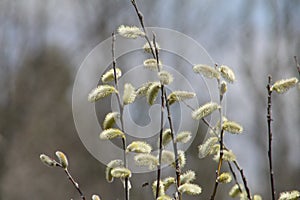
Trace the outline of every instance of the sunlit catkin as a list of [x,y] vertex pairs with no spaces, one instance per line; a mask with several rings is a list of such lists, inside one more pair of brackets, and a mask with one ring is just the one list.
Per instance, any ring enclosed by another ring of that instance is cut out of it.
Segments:
[[88,96],[88,101],[93,102],[94,102],[100,99],[108,96],[114,93],[115,93],[119,92],[112,86],[108,85],[101,85],[91,91]]
[[225,173],[220,174],[217,179],[218,182],[223,183],[227,183],[231,182],[232,178],[230,173],[227,172],[223,172]]
[[148,143],[141,141],[133,141],[132,143],[127,146],[126,151],[129,152],[144,153],[150,153],[152,149],[152,148]]
[[158,95],[159,90],[161,86],[159,82],[156,82],[152,84],[147,91],[147,100],[148,104],[153,105]]
[[108,129],[107,129],[101,132],[99,136],[101,138],[99,139],[105,140],[109,140],[113,139],[117,137],[123,137],[124,139],[125,135],[121,130],[114,128],[110,128]]
[[242,133],[243,129],[243,127],[239,124],[237,122],[231,121],[224,121],[223,126],[222,124],[222,129],[233,134],[237,134]]
[[280,193],[280,195],[279,200],[296,200],[300,198],[300,192],[296,190],[292,190],[294,191],[288,191]]
[[124,164],[122,160],[118,159],[114,160],[113,160],[108,163],[106,169],[105,173],[106,177],[106,179],[109,183],[112,182],[114,177],[113,177],[111,173],[112,169],[116,168],[117,167],[122,167]]
[[47,166],[51,167],[56,166],[56,161],[52,159],[48,156],[44,154],[41,154],[40,157],[41,162]]
[[124,104],[125,105],[133,103],[136,97],[136,93],[135,89],[130,83],[126,83],[124,86],[123,102]]
[[[101,79],[103,83],[107,83],[113,81],[114,81],[115,77],[114,76],[114,69],[110,69],[110,70],[106,72],[106,73],[102,75]],[[117,68],[116,69],[116,74],[117,80],[120,76],[121,77],[122,74],[121,69]]]
[[271,90],[271,91],[275,91],[280,94],[287,92],[288,90],[294,87],[295,87],[298,82],[298,79],[294,77],[292,77],[294,78],[284,79],[277,81],[272,85]]
[[219,69],[222,77],[227,81],[227,82],[232,83],[235,81],[235,75],[232,69],[229,67],[225,65],[221,65]]
[[220,79],[220,75],[219,71],[218,71],[212,67],[208,65],[202,64],[198,64],[193,67],[193,71],[196,73],[197,73],[201,74],[207,78],[213,78]]
[[209,115],[216,110],[220,108],[219,104],[218,104],[214,102],[211,102],[207,103],[203,105],[197,109],[192,112],[192,118],[194,119],[199,120]]
[[112,128],[112,127],[115,123],[117,118],[118,119],[120,116],[121,115],[117,112],[112,112],[108,113],[105,117],[105,118],[103,122],[103,129],[105,130],[111,128]]
[[201,193],[202,191],[201,187],[196,184],[186,183],[181,185],[180,185],[178,189],[180,193],[185,193],[191,195],[197,195]]
[[195,97],[196,95],[195,93],[186,91],[173,91],[173,92],[169,94],[167,100],[168,98],[168,102],[170,106],[171,105],[176,102],[184,101]]
[[56,151],[55,155],[56,155],[59,161],[59,162],[64,169],[66,169],[68,166],[68,161],[67,157],[64,153],[60,151]]
[[129,26],[121,25],[118,29],[118,33],[123,37],[130,39],[135,39],[139,37],[140,36],[145,36],[145,33],[139,28],[135,26]]
[[195,172],[191,170],[189,170],[184,173],[180,175],[180,180],[181,184],[188,183],[189,183],[195,180],[196,176]]

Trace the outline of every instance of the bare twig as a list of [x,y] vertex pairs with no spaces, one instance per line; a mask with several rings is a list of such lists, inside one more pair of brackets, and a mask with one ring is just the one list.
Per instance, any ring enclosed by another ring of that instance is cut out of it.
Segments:
[[272,196],[272,200],[275,200],[275,196],[276,194],[275,190],[274,175],[272,164],[272,128],[271,130],[272,114],[271,110],[272,108],[272,93],[271,86],[272,78],[270,74],[268,77],[267,93],[268,91],[267,106],[267,117],[268,135],[268,154],[269,166],[270,180]]
[[238,182],[236,174],[234,171],[230,162],[227,162],[227,163],[232,174],[234,179],[235,183],[238,187],[239,192],[242,193],[242,189],[239,183]]
[[176,183],[177,181],[176,187],[177,185],[176,189],[178,194],[179,200],[181,200],[181,194],[178,189],[178,188],[180,185],[180,178],[181,170],[179,164],[178,153],[177,144],[175,139],[174,128],[173,130],[173,125],[172,121],[170,108],[166,92],[165,90],[164,93],[166,104],[168,116],[168,119],[171,132],[171,135],[173,147],[175,158],[176,177]]
[[146,40],[149,45],[151,53],[154,59],[156,58],[155,51],[154,53],[153,47],[151,43],[151,41],[148,36],[147,31],[144,24],[144,18],[142,13],[139,9],[137,5],[135,0],[131,0],[131,2],[134,8],[139,20],[141,26],[145,34],[145,36],[144,36]]
[[[114,79],[116,90],[119,91],[117,74],[116,69],[115,49],[115,43],[116,37],[115,39],[115,34],[113,31],[112,36],[112,58],[113,60],[112,65],[114,73]],[[120,115],[121,129],[123,133],[125,133],[124,128],[123,115],[123,111],[124,109],[119,93],[120,92],[116,93],[118,103],[119,107]],[[127,167],[126,150],[126,138],[124,137],[122,137],[123,152],[123,156],[124,162],[125,167]],[[129,200],[128,178],[125,178],[125,199],[128,200]]]
[[239,171],[241,175],[245,189],[247,194],[247,198],[250,200],[251,200],[251,195],[250,190],[248,186],[247,181],[242,168],[240,167],[237,161],[233,161],[233,162],[235,166]]
[[297,56],[294,56],[294,60],[296,65],[297,72],[298,70],[299,77],[300,79],[300,64],[298,62]]
[[[159,163],[157,167],[157,179],[156,196],[156,200],[159,196],[160,183],[161,175],[161,169],[162,151],[162,145],[163,131],[164,113],[164,106],[165,108],[164,101],[164,86],[162,83],[161,88],[161,122],[160,127],[159,144]],[[159,61],[159,57],[158,50],[156,44],[156,37],[154,33],[153,35],[153,40],[155,52],[155,56],[157,63],[157,67],[158,73],[160,70]]]
[[[221,92],[221,86],[220,79],[217,79],[219,94],[219,106],[220,104],[219,113],[220,123],[219,127],[220,133],[220,138],[219,142],[220,144],[219,159],[218,166],[216,172],[216,178],[213,192],[211,196],[211,200],[214,200],[217,190],[218,186],[218,178],[220,175],[222,165],[223,161],[223,148],[224,144],[223,143],[224,131],[222,127],[223,120],[222,105],[223,96]],[[218,64],[215,64],[215,68],[219,67],[218,66]]]
[[55,162],[54,166],[56,166],[62,168],[66,174],[68,178],[73,185],[76,189],[80,195],[81,199],[84,200],[86,199],[82,191],[79,186],[79,185],[74,179],[69,172],[67,168],[63,167],[61,163],[60,165],[60,163],[55,161],[55,160],[51,158],[53,161],[54,162]]

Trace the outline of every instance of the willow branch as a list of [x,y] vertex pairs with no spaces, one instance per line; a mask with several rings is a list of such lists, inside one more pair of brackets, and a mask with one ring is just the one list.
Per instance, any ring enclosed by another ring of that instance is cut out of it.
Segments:
[[268,91],[267,106],[267,117],[268,135],[268,155],[269,165],[270,181],[272,197],[272,200],[275,200],[275,196],[276,194],[275,190],[274,175],[272,163],[272,128],[271,130],[272,114],[271,110],[272,108],[272,93],[271,86],[272,78],[269,74],[268,78],[267,93]]
[[[159,144],[159,163],[157,167],[157,179],[156,196],[156,200],[159,196],[160,183],[161,175],[162,151],[163,148],[162,147],[163,129],[164,115],[164,106],[165,108],[164,101],[164,86],[162,83],[161,88],[161,120],[160,127]],[[153,40],[155,52],[155,56],[157,63],[157,67],[158,73],[160,70],[159,61],[159,57],[158,50],[156,44],[156,37],[154,33],[153,35]]]
[[294,60],[296,65],[297,72],[298,70],[299,77],[300,79],[300,64],[298,62],[297,56],[294,56]]
[[[116,69],[115,49],[115,41],[116,39],[114,31],[112,34],[112,58],[113,60],[112,65],[114,73],[114,80],[115,86],[117,91],[119,91],[118,80]],[[123,112],[124,108],[122,103],[121,100],[119,92],[116,93],[116,94],[119,107],[120,116],[121,128],[122,132],[125,133],[124,127],[123,116]],[[125,167],[127,167],[126,150],[126,138],[124,137],[122,137],[123,152],[123,156],[124,162]],[[128,178],[125,178],[125,199],[128,200],[129,200]]]
[[173,130],[173,125],[172,121],[170,108],[166,92],[165,90],[164,93],[166,103],[168,118],[170,128],[171,132],[171,135],[173,147],[175,159],[176,178],[176,189],[178,194],[179,200],[181,200],[181,195],[178,189],[178,188],[180,185],[180,178],[181,170],[179,164],[178,154],[177,143],[175,139],[174,128]]
[[227,163],[232,174],[234,179],[235,183],[238,187],[239,192],[242,193],[242,189],[239,183],[238,182],[236,174],[234,171],[230,162],[227,162]]
[[147,31],[144,24],[144,18],[142,13],[139,9],[137,5],[135,0],[131,0],[131,2],[134,8],[139,20],[141,26],[145,34],[145,36],[144,36],[146,40],[149,45],[151,53],[154,59],[156,58],[156,55],[153,49],[153,47],[151,43],[151,41],[148,36]]

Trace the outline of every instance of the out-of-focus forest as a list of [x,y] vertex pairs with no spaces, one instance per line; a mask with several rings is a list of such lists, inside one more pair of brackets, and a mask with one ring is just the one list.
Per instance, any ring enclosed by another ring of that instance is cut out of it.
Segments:
[[[139,25],[135,12],[129,0],[101,0],[81,1],[77,0],[49,1],[30,0],[24,1],[2,0],[0,4],[0,157],[0,199],[79,199],[77,192],[69,182],[62,170],[46,168],[40,161],[39,156],[42,152],[51,155],[58,149],[67,153],[70,161],[70,170],[88,198],[94,193],[98,193],[105,199],[123,199],[123,189],[120,182],[106,183],[104,175],[105,166],[90,155],[81,142],[76,132],[72,112],[72,88],[77,70],[85,57],[97,44],[108,38],[120,24]],[[199,42],[217,62],[227,64],[235,70],[238,81],[231,87],[227,97],[227,114],[233,119],[238,119],[245,129],[244,133],[239,137],[226,141],[236,154],[237,158],[247,177],[252,194],[261,194],[264,199],[270,199],[270,191],[267,156],[266,101],[267,74],[271,74],[274,80],[298,76],[292,56],[300,56],[300,1],[294,0],[285,1],[273,0],[269,1],[247,0],[242,1],[198,0],[181,1],[167,0],[139,0],[140,9],[144,13],[146,26],[170,28],[185,33]],[[274,95],[273,107],[274,127],[274,168],[277,193],[300,188],[300,96],[299,90],[293,90],[284,95]],[[197,172],[197,182],[203,189],[200,199],[207,199],[212,192],[215,175],[216,163],[208,159],[197,159],[197,145],[203,141],[203,136],[199,136],[187,152],[190,168]],[[152,199],[151,187],[141,187],[138,181],[154,179],[154,173],[134,175],[132,179],[134,188],[131,193],[132,199]],[[227,194],[230,186],[223,185],[218,190],[217,199],[230,199]],[[188,197],[185,199],[199,199],[198,197]]]

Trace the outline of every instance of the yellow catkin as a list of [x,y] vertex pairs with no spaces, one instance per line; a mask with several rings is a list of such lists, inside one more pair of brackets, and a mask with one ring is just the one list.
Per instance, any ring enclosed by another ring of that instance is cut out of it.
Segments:
[[88,101],[93,102],[94,102],[98,100],[108,96],[112,94],[112,93],[116,93],[118,92],[113,86],[107,85],[101,85],[91,91],[88,96]]
[[294,77],[293,78],[285,79],[284,79],[277,81],[272,85],[271,90],[274,91],[275,91],[280,94],[287,92],[288,90],[294,87],[295,87],[298,82],[298,79]]
[[[103,74],[101,78],[101,79],[103,83],[107,83],[113,81],[114,81],[115,77],[114,76],[114,69],[110,69],[110,70]],[[121,77],[122,74],[121,69],[117,68],[116,69],[116,74],[117,80],[120,76]]]
[[218,71],[212,67],[208,65],[202,64],[198,64],[193,67],[193,71],[196,73],[202,74],[204,76],[208,78],[215,78],[220,79],[220,75],[219,71]]
[[217,103],[213,102],[208,102],[210,103],[207,103],[203,105],[197,109],[192,112],[192,118],[198,120],[199,120],[209,115],[216,110],[220,108],[220,107]]
[[136,93],[135,89],[130,83],[126,83],[124,86],[123,102],[124,104],[125,105],[133,103],[136,97]]
[[202,191],[201,187],[196,184],[186,183],[181,185],[180,185],[178,189],[180,193],[185,193],[191,195],[197,195],[201,193]]
[[116,159],[117,160],[113,160],[108,163],[106,169],[105,173],[106,177],[106,179],[109,183],[113,181],[114,178],[111,173],[112,169],[114,169],[114,168],[123,166],[124,164],[122,160]]
[[68,166],[68,161],[67,157],[64,153],[60,151],[56,151],[56,153],[55,153],[59,161],[59,162],[64,169],[66,169]]
[[235,75],[232,69],[229,67],[225,65],[221,65],[219,69],[220,69],[221,76],[227,81],[227,82],[232,83],[235,81]]
[[123,37],[130,39],[135,39],[139,37],[140,36],[145,36],[145,33],[139,28],[135,26],[129,26],[121,25],[118,29],[118,33]]
[[127,146],[126,151],[129,152],[144,153],[150,153],[152,149],[152,148],[148,143],[141,141],[133,141],[132,143]]
[[117,137],[123,137],[124,139],[125,135],[121,130],[114,128],[110,128],[108,129],[107,129],[101,132],[99,136],[101,138],[99,139],[105,140],[109,140],[113,139]]

